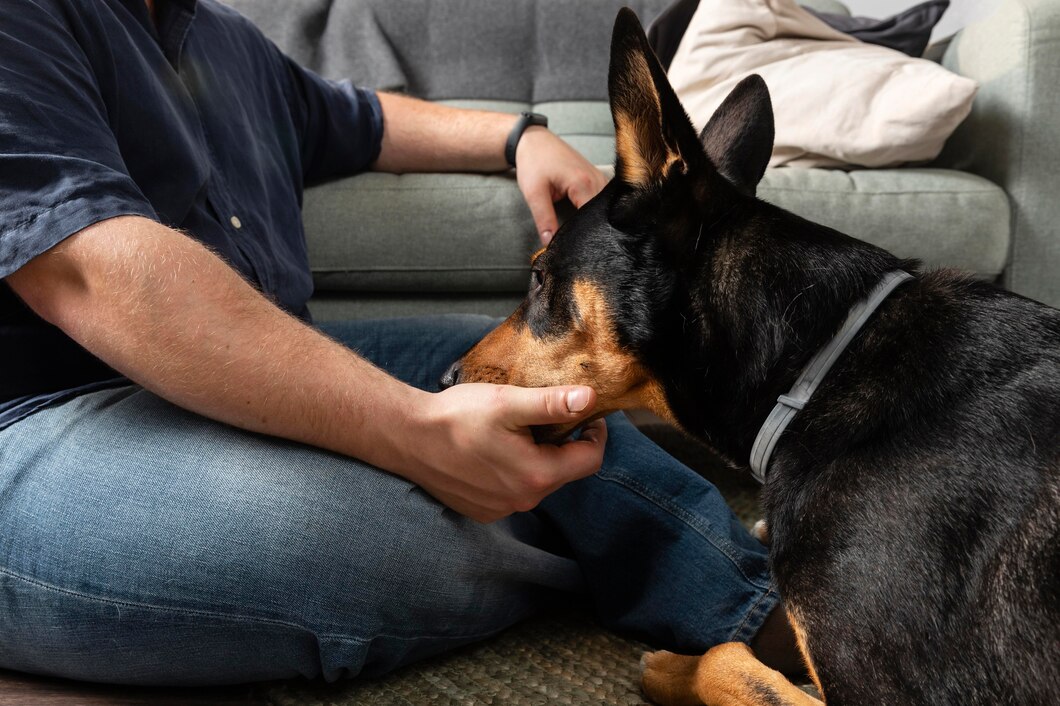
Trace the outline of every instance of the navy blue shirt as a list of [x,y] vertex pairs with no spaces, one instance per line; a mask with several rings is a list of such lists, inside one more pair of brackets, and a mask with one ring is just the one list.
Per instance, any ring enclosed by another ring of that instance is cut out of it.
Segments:
[[[210,247],[284,309],[305,319],[312,287],[300,210],[304,185],[365,169],[378,154],[382,137],[382,113],[375,93],[324,80],[288,59],[245,18],[214,0],[158,0],[157,30],[143,0],[5,0],[0,25],[0,277],[6,277],[37,255],[92,224],[117,215],[139,215],[179,229]],[[56,395],[90,388],[118,375],[27,308],[3,282],[0,286],[0,426]]]

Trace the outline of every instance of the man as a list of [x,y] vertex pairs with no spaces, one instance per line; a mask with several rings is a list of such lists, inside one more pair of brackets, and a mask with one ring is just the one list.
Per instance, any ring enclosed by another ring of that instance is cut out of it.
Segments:
[[[477,384],[427,393],[444,368],[493,324],[476,317],[310,326],[306,304],[311,287],[299,210],[303,185],[369,168],[387,171],[501,171],[513,116],[462,111],[324,81],[291,62],[239,15],[211,0],[9,0],[0,29],[0,274],[6,282],[0,303],[5,360],[0,400],[0,666],[102,682],[207,684],[292,676],[378,674],[423,656],[495,633],[538,609],[561,591],[589,592],[604,623],[671,647],[696,650],[719,641],[783,633],[781,618],[759,633],[776,604],[762,547],[739,527],[715,490],[620,421],[594,423],[564,447],[533,444],[529,425],[577,420],[593,407],[593,390],[576,387],[531,390]],[[516,149],[517,177],[545,242],[557,227],[551,199],[566,196],[579,206],[602,188],[602,178],[585,160],[542,127],[524,132]]]

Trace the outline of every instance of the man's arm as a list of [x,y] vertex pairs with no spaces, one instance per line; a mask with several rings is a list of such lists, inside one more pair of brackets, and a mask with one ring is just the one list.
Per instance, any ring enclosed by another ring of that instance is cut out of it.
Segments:
[[[385,120],[382,147],[373,169],[392,173],[458,171],[494,172],[508,169],[504,154],[506,140],[517,118],[509,114],[456,109],[394,94],[378,93]],[[603,174],[561,139],[544,128],[535,126],[527,129],[518,145],[516,153],[516,177],[529,206],[542,241],[547,245],[558,226],[554,202],[566,197],[579,208],[601,190],[606,182]]]
[[270,303],[213,253],[189,237],[139,216],[106,220],[75,234],[6,278],[10,286],[37,313],[124,375],[183,408],[245,429],[302,442],[358,458],[408,478],[457,511],[485,522],[530,507],[565,482],[593,473],[601,463],[607,429],[598,422],[578,441],[559,447],[534,445],[527,425],[572,421],[593,408],[593,392],[587,388],[549,388],[536,390],[468,384],[433,395],[408,387]]

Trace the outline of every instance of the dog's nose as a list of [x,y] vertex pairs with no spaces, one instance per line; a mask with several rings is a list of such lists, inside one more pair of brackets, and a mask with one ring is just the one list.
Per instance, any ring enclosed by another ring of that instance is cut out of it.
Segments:
[[444,390],[460,383],[460,379],[462,368],[460,360],[456,360],[447,370],[440,379],[439,384],[440,389]]

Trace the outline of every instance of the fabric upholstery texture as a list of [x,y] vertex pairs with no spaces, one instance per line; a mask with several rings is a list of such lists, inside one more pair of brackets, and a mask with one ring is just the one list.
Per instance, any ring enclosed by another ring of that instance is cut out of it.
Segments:
[[946,139],[969,112],[977,84],[928,61],[912,58],[891,49],[863,43],[828,26],[793,0],[701,0],[668,70],[670,82],[699,130],[742,78],[754,73],[761,76],[770,89],[775,118],[775,142],[770,166],[837,167],[848,165],[886,167],[936,158]]
[[[518,294],[524,292],[529,274],[529,255],[537,246],[537,237],[528,211],[511,176],[365,174],[310,190],[306,196],[305,221],[314,276],[319,293],[351,292],[394,293],[417,291],[428,293],[484,292]],[[886,248],[902,256],[920,258],[929,266],[949,265],[968,269],[987,280],[997,277],[1005,266],[1008,250],[1009,201],[1000,188],[984,178],[952,170],[930,169],[874,170],[768,169],[758,196],[798,214]],[[429,233],[409,244],[408,233]],[[359,215],[356,220],[343,217],[350,209]]]
[[[607,52],[614,17],[622,6],[631,6],[646,23],[667,5],[666,0],[486,0],[456,0],[448,3],[425,0],[225,0],[248,16],[296,59],[329,78],[351,78],[360,85],[406,92],[426,99],[477,98],[534,102],[606,98]],[[604,58],[586,57],[586,52],[604,48]]]
[[1004,0],[993,14],[973,24],[955,36],[944,57],[944,66],[980,82],[980,90],[970,115],[954,133],[935,165],[970,171],[1001,185],[1012,203],[1012,249],[1003,282],[1010,289],[1060,308],[1060,153],[1060,3],[1055,0]]

